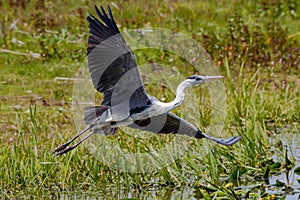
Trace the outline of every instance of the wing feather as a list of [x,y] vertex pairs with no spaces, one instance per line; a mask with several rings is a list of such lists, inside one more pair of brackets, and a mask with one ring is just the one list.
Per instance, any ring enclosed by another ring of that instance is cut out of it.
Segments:
[[[87,18],[89,23],[90,35],[88,41],[88,47],[87,49],[89,68],[93,84],[95,89],[104,94],[104,98],[101,105],[110,106],[110,107],[124,105],[129,108],[122,112],[122,116],[129,116],[131,110],[142,107],[144,108],[148,107],[151,103],[150,99],[144,89],[139,73],[134,55],[129,46],[127,45],[116,24],[109,6],[108,7],[108,16],[102,6],[99,11],[99,9],[95,6],[96,13],[100,20],[99,20],[91,14]],[[115,91],[121,95],[114,96]],[[128,97],[124,98],[124,94],[131,95]]]
[[180,134],[187,135],[193,137],[197,137],[199,134],[199,129],[195,127],[195,126],[183,119],[172,113],[168,112],[169,113],[163,114],[142,120],[134,121],[134,124],[130,125],[129,127],[138,129],[151,132],[165,134]]

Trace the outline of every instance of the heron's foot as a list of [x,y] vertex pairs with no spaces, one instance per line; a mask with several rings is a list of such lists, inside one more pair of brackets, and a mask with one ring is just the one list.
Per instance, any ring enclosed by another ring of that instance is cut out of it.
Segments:
[[69,146],[70,144],[84,133],[90,129],[92,127],[90,126],[89,126],[83,130],[70,140],[67,142],[56,148],[52,153],[55,157],[56,156],[61,155],[72,150],[73,149],[86,139],[91,135],[91,133],[89,134],[82,140],[76,144],[72,146]]
[[[69,141],[56,148],[52,153],[54,155],[55,155],[59,152],[63,151],[64,150],[69,146],[67,145],[71,145],[70,144],[73,140],[73,139]],[[60,155],[59,153],[58,155]]]
[[91,132],[88,134],[82,139],[77,143],[72,146],[67,146],[71,143],[77,138],[81,135],[88,130],[90,129],[88,128],[86,128],[86,129],[82,131],[82,132],[77,135],[72,139],[64,144],[60,146],[53,151],[53,155],[56,156],[61,155],[70,151],[77,147],[79,145],[93,134],[95,133],[93,132]]
[[230,146],[234,144],[239,141],[242,137],[240,136],[233,136],[235,137],[231,137],[226,139],[216,139],[215,141],[219,144],[221,144],[226,146]]
[[62,152],[66,150],[67,148],[68,150],[68,145],[71,143],[68,142],[66,143],[65,143],[55,149],[52,153],[54,156],[61,155],[60,151],[61,152]]
[[68,152],[72,150],[76,147],[75,145],[73,146],[61,145],[61,146],[55,149],[52,154],[55,156],[58,156]]
[[66,143],[65,143],[58,147],[52,152],[54,155],[58,152],[63,150],[67,148],[67,146],[71,143],[68,142]]

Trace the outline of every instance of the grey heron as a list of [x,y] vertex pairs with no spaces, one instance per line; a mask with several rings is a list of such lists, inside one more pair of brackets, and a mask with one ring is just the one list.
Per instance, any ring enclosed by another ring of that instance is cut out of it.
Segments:
[[[156,98],[146,93],[138,71],[136,60],[134,55],[122,36],[114,20],[110,7],[108,5],[108,15],[101,5],[101,11],[95,5],[95,11],[102,22],[97,18],[91,14],[86,18],[89,23],[89,35],[87,52],[89,69],[94,88],[99,92],[105,94],[101,105],[86,107],[84,113],[84,120],[87,127],[73,138],[53,151],[53,155],[60,155],[70,151],[79,145],[93,134],[97,133],[112,134],[116,133],[119,127],[126,126],[151,132],[165,134],[181,134],[200,139],[205,138],[226,146],[233,145],[242,138],[240,136],[232,137],[227,139],[215,138],[204,133],[200,130],[190,123],[170,112],[184,101],[185,91],[189,87],[205,83],[223,78],[222,76],[203,76],[193,75],[184,80],[178,85],[175,98],[172,102],[166,103],[158,101]],[[71,143],[87,131],[91,131],[77,143],[69,147]],[[119,55],[114,57],[112,54]]]

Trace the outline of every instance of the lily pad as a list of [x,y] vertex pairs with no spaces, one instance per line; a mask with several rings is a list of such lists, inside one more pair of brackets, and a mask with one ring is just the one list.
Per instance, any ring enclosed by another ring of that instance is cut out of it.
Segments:
[[297,167],[294,171],[295,174],[300,175],[300,167]]
[[273,163],[271,166],[270,164],[270,169],[275,170],[273,169],[277,169],[281,167],[281,163],[280,162],[277,162]]
[[276,180],[275,186],[280,187],[282,187],[286,184],[278,180]]

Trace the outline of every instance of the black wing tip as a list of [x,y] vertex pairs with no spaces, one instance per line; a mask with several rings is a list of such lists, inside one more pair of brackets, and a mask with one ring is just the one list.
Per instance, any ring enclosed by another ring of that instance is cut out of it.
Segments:
[[[105,10],[101,4],[100,9],[99,11],[99,9],[96,4],[95,6],[94,4],[94,8],[98,16],[104,23],[104,24],[102,23],[103,26],[105,24],[106,27],[110,29],[114,32],[116,33],[120,33],[120,32],[114,20],[114,18],[111,9],[109,5],[107,5],[107,11],[109,15],[109,17],[107,14]],[[95,20],[96,18],[91,14],[89,14],[90,20],[87,20],[91,23],[90,19],[91,20]]]
[[102,5],[100,7],[102,12],[102,16],[103,14],[105,17],[106,13]]
[[87,19],[87,21],[91,23],[94,19],[95,17],[94,18],[93,14],[89,13],[89,14],[86,19]]
[[111,9],[109,5],[107,7],[108,13],[111,19],[112,21],[113,19],[113,17]]
[[242,136],[234,136],[226,139],[220,138],[215,138],[207,135],[198,129],[198,130],[195,136],[194,137],[198,139],[206,138],[215,142],[222,145],[229,146],[233,145],[238,142],[238,141],[242,139]]
[[226,146],[231,146],[238,142],[242,137],[240,136],[236,136],[226,139],[220,139],[216,142],[218,143]]

